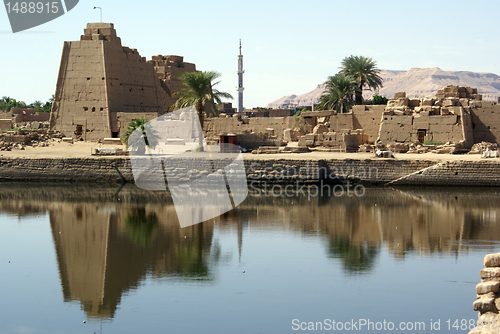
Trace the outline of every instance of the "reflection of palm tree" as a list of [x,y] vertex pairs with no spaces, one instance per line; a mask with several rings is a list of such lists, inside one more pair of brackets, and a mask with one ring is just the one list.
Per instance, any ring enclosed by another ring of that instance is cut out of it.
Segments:
[[131,213],[127,213],[125,219],[125,223],[126,229],[130,238],[132,239],[134,243],[140,245],[144,247],[151,239],[152,235],[158,224],[158,219],[155,213],[150,213],[146,215],[145,208],[140,208]]
[[177,271],[181,276],[194,277],[207,277],[209,274],[208,264],[206,260],[206,256],[205,251],[207,246],[205,239],[203,228],[203,223],[201,223],[196,225],[193,239],[189,239],[184,242],[178,243],[176,248],[177,258]]
[[[157,131],[145,120],[145,116],[140,118],[136,119],[129,124],[127,130],[124,135],[122,140],[125,144],[127,149],[129,148],[137,148],[139,154],[144,154],[145,150],[145,146],[149,147],[154,149],[158,144],[159,138]],[[136,131],[137,129],[141,129],[141,131]]]
[[352,244],[348,237],[344,236],[332,236],[329,241],[329,249],[328,247],[329,255],[333,258],[340,258],[343,263],[344,269],[352,273],[365,273],[371,270],[375,259],[378,254],[378,249],[372,246],[362,245],[357,246]]

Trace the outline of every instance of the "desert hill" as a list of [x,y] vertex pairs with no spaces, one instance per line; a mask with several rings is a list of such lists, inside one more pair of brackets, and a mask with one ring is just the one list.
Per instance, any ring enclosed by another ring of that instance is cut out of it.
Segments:
[[[492,73],[480,73],[464,71],[444,71],[436,67],[434,68],[413,68],[408,71],[399,71],[381,70],[380,74],[383,80],[383,87],[379,90],[379,94],[388,98],[392,98],[396,92],[406,91],[408,97],[423,97],[435,94],[439,88],[449,85],[467,86],[477,88],[479,94],[483,94],[483,99],[488,100],[496,100],[500,95],[500,76]],[[313,102],[317,103],[325,88],[325,84],[319,84],[317,88],[310,92],[302,95],[294,95],[286,96],[268,104],[269,108],[282,108],[290,106],[310,106]],[[363,95],[365,99],[369,99],[375,93],[371,91],[365,91]]]

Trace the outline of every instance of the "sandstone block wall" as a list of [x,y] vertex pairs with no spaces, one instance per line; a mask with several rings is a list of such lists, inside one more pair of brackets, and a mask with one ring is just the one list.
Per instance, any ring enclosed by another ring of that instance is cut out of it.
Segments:
[[471,108],[471,118],[473,126],[473,132],[474,142],[477,143],[483,141],[496,143],[500,143],[500,105],[494,103],[490,101],[481,101],[479,106],[476,108]]
[[[477,141],[476,136],[475,123],[480,123],[480,119],[474,115],[474,111],[482,109],[482,96],[477,94],[477,90],[469,87],[447,86],[439,90],[435,97],[428,97],[420,99],[407,99],[405,92],[397,93],[394,99],[390,99],[382,117],[379,140],[384,144],[395,142],[417,142],[419,131],[425,132],[424,140],[427,140],[444,143],[449,141],[454,142],[464,141],[468,149]],[[499,122],[498,118],[489,120],[495,124]]]
[[[269,144],[268,139],[279,140],[284,137],[284,131],[292,127],[295,122],[293,117],[226,117],[222,118],[205,118],[204,127],[205,138],[211,142],[218,142],[220,134],[227,133],[234,133],[238,135],[238,144],[246,148],[257,148],[267,143]],[[273,138],[268,135],[268,129],[274,129]]]
[[353,118],[353,129],[363,129],[365,134],[368,136],[368,141],[373,144],[377,139],[379,137],[380,123],[381,118],[386,106],[384,105],[378,105],[368,106],[360,105],[358,106],[353,106],[352,110]]
[[457,115],[435,116],[417,116],[419,117],[400,115],[384,115],[382,121],[380,128],[380,141],[384,144],[395,142],[413,142],[418,141],[418,130],[426,130],[425,140],[430,140],[444,143],[449,141],[454,142],[458,142],[464,139],[462,124]]
[[354,128],[353,115],[352,113],[346,113],[342,114],[334,114],[330,116],[330,132],[340,132],[343,130],[353,130]]
[[492,186],[500,184],[500,163],[493,161],[448,161],[435,164],[429,167],[397,179],[390,183],[394,185],[419,185],[423,184],[430,185],[446,185],[469,186]]
[[8,119],[0,119],[0,129],[12,129],[12,122],[10,118]]
[[[263,183],[317,182],[321,180],[360,182],[366,184],[382,184],[397,180],[402,180],[420,175],[419,180],[413,179],[413,183],[395,182],[393,184],[434,185],[450,186],[454,185],[481,186],[500,186],[500,163],[492,161],[456,161],[452,163],[441,165],[435,161],[423,160],[422,161],[385,159],[372,160],[346,159],[309,160],[303,159],[261,159],[251,154],[251,158],[245,158],[244,163],[248,182]],[[25,158],[9,159],[0,157],[0,181],[47,181],[76,182],[122,182],[121,174],[128,182],[133,182],[133,176],[129,159],[125,157],[81,158],[55,159],[33,159]],[[186,168],[200,168],[196,166],[196,160],[191,159],[180,159],[179,164]],[[432,173],[425,172],[432,169]]]
[[196,66],[192,63],[184,62],[182,56],[170,55],[165,56],[161,55],[155,55],[147,62],[153,64],[156,75],[160,80],[161,89],[160,91],[162,103],[162,109],[159,114],[162,114],[168,112],[170,107],[174,104],[177,99],[173,94],[180,88],[182,87],[182,83],[178,76],[181,74],[187,72],[196,72]]
[[77,137],[77,127],[85,140],[96,140],[106,137],[111,137],[107,96],[105,86],[106,77],[104,59],[104,41],[92,35],[85,35],[80,42],[64,42],[59,72],[51,115],[51,128],[62,132],[69,137]]
[[178,56],[154,56],[152,61],[148,61],[138,53],[136,49],[122,46],[113,25],[109,23],[89,23],[80,41],[64,42],[54,101],[51,114],[51,128],[62,132],[67,136],[92,141],[110,137],[120,137],[131,120],[145,116],[148,120],[166,112],[175,100],[171,95],[181,86],[177,76],[182,72],[196,71],[195,65],[183,62],[183,58]]

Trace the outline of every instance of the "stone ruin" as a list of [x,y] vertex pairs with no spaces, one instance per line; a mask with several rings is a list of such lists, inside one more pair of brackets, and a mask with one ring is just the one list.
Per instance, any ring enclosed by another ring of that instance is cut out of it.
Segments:
[[[354,106],[350,112],[345,114],[338,114],[332,111],[309,112],[303,115],[306,133],[297,135],[295,129],[284,129],[282,138],[285,143],[297,142],[297,147],[321,151],[370,152],[377,150],[386,150],[396,153],[422,153],[457,154],[469,152],[476,139],[480,141],[493,136],[489,126],[484,128],[484,122],[491,124],[494,130],[498,120],[491,119],[499,109],[495,103],[482,101],[482,95],[477,93],[477,88],[453,86],[440,88],[436,95],[423,98],[408,98],[404,92],[396,93],[394,98],[389,100],[387,106]],[[277,146],[270,142],[271,146]],[[235,129],[230,130],[237,133]]]
[[481,107],[482,95],[477,93],[477,88],[453,86],[453,84],[439,89],[435,97],[431,96],[423,98],[407,98],[405,92],[400,92],[395,94],[394,98],[389,100],[384,115],[396,115],[400,116],[407,115],[423,116],[436,115],[451,115],[449,114],[461,115],[460,107],[466,108],[473,107]]
[[298,138],[298,147],[314,147],[320,151],[333,151],[358,152],[359,146],[368,142],[367,137],[362,129],[353,130],[349,129],[342,130],[338,132],[331,132],[329,129],[328,124],[318,124],[314,128],[312,133],[303,135]]
[[481,282],[476,286],[477,300],[473,302],[473,308],[475,311],[479,311],[478,327],[469,332],[469,334],[489,334],[498,333],[500,330],[500,253],[490,254],[485,256],[484,261],[485,268],[480,271]]
[[181,84],[178,78],[179,73],[196,71],[195,64],[183,62],[183,57],[155,55],[149,62],[137,50],[122,45],[113,23],[89,23],[78,41],[68,41],[64,42],[56,88],[50,119],[50,128],[63,132],[66,136],[87,141],[99,141],[105,138],[120,138],[132,120],[143,117],[150,120],[166,113],[175,100],[172,96]]
[[37,130],[25,130],[9,131],[0,134],[0,151],[24,150],[26,146],[37,147],[47,147],[51,145],[55,141],[61,142],[64,135],[58,131],[46,129],[39,129]]
[[174,104],[177,98],[172,95],[182,86],[182,82],[179,78],[179,75],[186,72],[195,72],[196,68],[195,64],[186,62],[185,63],[182,56],[170,55],[162,56],[164,55],[154,55],[151,60],[146,61],[153,65],[156,75],[160,80],[160,84],[163,89],[159,91],[161,95],[161,100],[163,113],[168,112],[170,107]]

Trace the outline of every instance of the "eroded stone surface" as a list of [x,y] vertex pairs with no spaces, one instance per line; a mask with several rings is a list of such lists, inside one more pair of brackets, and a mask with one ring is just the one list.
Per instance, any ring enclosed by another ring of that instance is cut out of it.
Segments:
[[487,267],[499,267],[500,265],[500,253],[495,253],[497,254],[489,254],[485,256],[484,261],[484,265]]

